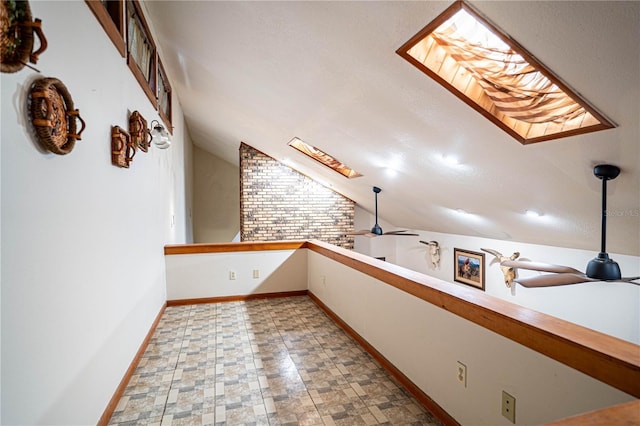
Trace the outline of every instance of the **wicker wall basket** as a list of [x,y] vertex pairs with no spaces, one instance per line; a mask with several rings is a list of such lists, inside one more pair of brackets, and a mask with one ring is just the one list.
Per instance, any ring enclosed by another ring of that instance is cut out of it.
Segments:
[[112,164],[118,167],[125,168],[129,168],[132,161],[136,153],[136,146],[132,139],[130,134],[120,127],[116,125],[117,126],[112,126],[111,135],[111,142]]
[[147,122],[142,115],[138,111],[134,111],[129,118],[129,132],[134,145],[143,152],[147,153],[151,143],[152,136],[147,126]]
[[[32,20],[31,12],[28,1],[24,0],[0,0],[0,71],[7,73],[14,73],[20,70],[29,62],[34,64],[37,62],[39,55],[43,53],[47,47],[47,41],[42,31],[40,19]],[[34,43],[34,33],[38,36],[40,44],[39,49],[33,53]]]
[[[81,140],[81,134],[85,128],[85,123],[79,115],[79,110],[74,109],[73,101],[65,85],[59,80],[55,78],[42,78],[35,81],[30,88],[29,97],[29,109],[34,127],[39,140],[43,146],[53,153],[60,155],[68,154],[74,147],[76,140]],[[77,132],[77,119],[81,124],[81,129]]]

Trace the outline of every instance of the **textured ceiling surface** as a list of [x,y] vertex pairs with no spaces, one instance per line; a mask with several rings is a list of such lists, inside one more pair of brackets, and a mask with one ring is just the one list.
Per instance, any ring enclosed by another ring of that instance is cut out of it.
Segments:
[[[194,144],[236,165],[241,141],[279,160],[290,160],[296,169],[331,186],[369,211],[374,211],[372,185],[380,186],[379,211],[381,218],[401,228],[418,229],[599,251],[600,243],[601,181],[593,176],[594,164],[613,163],[623,169],[619,177],[608,184],[608,252],[640,255],[640,8],[640,2],[585,1],[559,2],[471,2],[472,6],[526,49],[618,126],[613,129],[524,146],[396,54],[395,50],[449,6],[451,2],[265,2],[146,1],[159,49]],[[292,149],[287,143],[296,136],[330,154],[365,176],[349,180]],[[461,163],[453,167],[443,164],[441,155],[456,155]],[[529,208],[543,214],[535,221],[523,214]]]

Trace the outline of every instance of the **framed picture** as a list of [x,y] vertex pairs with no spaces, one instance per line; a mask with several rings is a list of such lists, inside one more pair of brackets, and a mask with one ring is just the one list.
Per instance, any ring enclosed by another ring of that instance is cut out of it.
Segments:
[[480,289],[484,291],[485,287],[485,276],[484,255],[485,254],[456,248],[454,248],[454,280],[461,283]]

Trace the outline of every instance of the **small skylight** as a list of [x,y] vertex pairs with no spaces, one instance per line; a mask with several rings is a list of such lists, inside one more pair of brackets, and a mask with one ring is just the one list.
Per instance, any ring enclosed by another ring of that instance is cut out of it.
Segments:
[[523,144],[527,144],[616,127],[540,63],[520,45],[483,18],[463,1],[457,1],[400,48],[396,52]]
[[295,137],[287,144],[295,149],[337,172],[350,179],[362,176],[361,174],[350,168],[323,151],[308,144],[296,137]]

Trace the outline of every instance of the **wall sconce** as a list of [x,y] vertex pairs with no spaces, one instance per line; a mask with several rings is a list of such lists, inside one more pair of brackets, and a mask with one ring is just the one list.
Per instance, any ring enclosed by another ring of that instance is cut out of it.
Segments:
[[151,122],[152,131],[151,129],[152,142],[160,149],[165,149],[169,147],[171,143],[168,132],[166,130],[156,119]]

